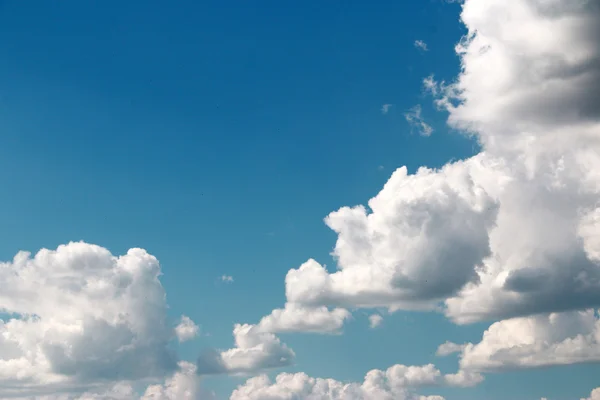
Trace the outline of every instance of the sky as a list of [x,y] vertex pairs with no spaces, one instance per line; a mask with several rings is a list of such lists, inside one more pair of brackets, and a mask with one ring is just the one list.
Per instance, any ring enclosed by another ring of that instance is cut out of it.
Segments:
[[507,400],[600,400],[600,45],[599,0],[445,0],[306,2],[182,1],[173,4],[157,1],[56,2],[0,0],[0,226],[0,398],[60,400]]

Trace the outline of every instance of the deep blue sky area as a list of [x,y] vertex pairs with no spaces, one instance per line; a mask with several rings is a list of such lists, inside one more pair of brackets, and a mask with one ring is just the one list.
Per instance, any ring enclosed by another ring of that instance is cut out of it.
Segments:
[[[324,216],[340,207],[364,204],[379,191],[394,170],[405,164],[412,173],[420,166],[438,167],[450,160],[469,156],[478,150],[474,142],[445,127],[445,114],[436,110],[422,88],[422,80],[430,74],[451,81],[460,70],[454,47],[465,30],[459,22],[460,5],[435,0],[413,1],[176,1],[22,1],[0,1],[0,251],[0,260],[9,260],[20,250],[32,251],[80,240],[98,244],[120,255],[132,247],[143,247],[160,259],[172,319],[183,313],[200,323],[205,334],[195,341],[180,346],[181,358],[193,361],[204,347],[230,348],[232,325],[238,322],[254,323],[273,309],[284,305],[284,274],[312,257],[334,268],[330,254],[337,237],[323,223]],[[456,359],[435,360],[435,348],[446,340],[477,341],[488,324],[459,327],[436,314],[398,313],[386,320],[386,330],[369,331],[365,313],[358,311],[341,336],[281,335],[297,354],[297,364],[289,371],[305,371],[308,375],[360,381],[368,369],[434,362],[446,373],[456,370]],[[562,393],[561,370],[492,375],[479,387],[467,390],[439,389],[434,392],[468,400],[538,399],[552,384],[554,393]],[[403,114],[414,105],[422,105],[424,119],[436,129],[429,138],[412,131]],[[572,367],[568,385],[588,388],[598,368]],[[242,379],[215,377],[204,382],[224,398]],[[430,51],[420,52],[414,45],[415,40],[425,40]],[[220,275],[234,276],[233,284],[220,283]],[[387,114],[381,112],[383,104],[393,104]]]

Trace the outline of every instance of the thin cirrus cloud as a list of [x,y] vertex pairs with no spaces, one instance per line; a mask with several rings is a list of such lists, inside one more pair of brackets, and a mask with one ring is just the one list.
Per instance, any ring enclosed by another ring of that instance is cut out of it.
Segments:
[[426,43],[422,40],[417,40],[414,42],[414,46],[418,49],[424,52],[427,52],[429,49],[427,43]]

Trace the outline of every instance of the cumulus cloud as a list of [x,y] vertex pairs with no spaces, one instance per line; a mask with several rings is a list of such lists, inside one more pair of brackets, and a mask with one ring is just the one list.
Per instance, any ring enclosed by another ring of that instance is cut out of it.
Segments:
[[407,122],[408,122],[412,129],[416,130],[421,136],[430,136],[433,132],[433,128],[429,124],[424,121],[422,114],[422,108],[420,105],[416,105],[416,106],[407,111],[404,115]]
[[195,365],[187,362],[180,362],[180,370],[162,384],[148,386],[140,400],[201,400],[215,399],[214,394],[201,390],[200,384]]
[[164,376],[177,368],[176,356],[166,347],[173,333],[166,323],[166,304],[165,293],[159,280],[160,266],[157,259],[142,249],[132,249],[122,256],[114,256],[105,248],[81,242],[58,246],[56,250],[42,249],[34,256],[26,252],[17,253],[12,262],[0,263],[0,307],[6,316],[0,323],[0,397],[11,394],[12,388],[18,387],[21,394],[51,392],[59,392],[61,388],[82,388],[106,381],[133,380]]
[[454,343],[450,342],[446,342],[441,345],[437,348],[436,355],[444,357],[444,356],[448,356],[448,355],[461,352],[464,349],[465,345],[461,345]]
[[600,321],[596,312],[592,309],[584,311],[575,311],[516,318],[500,321],[493,324],[484,332],[482,340],[476,344],[469,343],[461,346],[448,343],[442,346],[447,349],[455,350],[462,348],[460,358],[460,366],[462,370],[485,372],[508,369],[541,367],[600,361]]
[[258,371],[292,365],[295,359],[295,353],[283,343],[272,333],[263,331],[255,325],[243,324],[235,324],[233,332],[236,347],[223,351],[209,351],[202,354],[197,361],[197,372],[202,375],[217,374],[240,374],[253,373]]
[[[484,149],[476,156],[435,169],[422,168],[410,175],[405,168],[398,169],[368,206],[343,207],[329,215],[324,221],[338,236],[334,252],[339,269],[331,272],[312,259],[286,275],[286,295],[288,302],[314,307],[321,306],[403,309],[441,309],[455,322],[462,323],[545,314],[597,307],[600,303],[600,205],[600,103],[597,98],[600,69],[599,4],[593,1],[491,0],[465,0],[461,17],[470,34],[456,47],[463,66],[456,82],[438,84],[430,76],[424,84],[449,113],[449,123],[474,135]],[[418,108],[408,118],[418,124],[421,112]]]
[[198,336],[200,330],[199,326],[194,323],[189,317],[183,315],[179,323],[175,328],[175,332],[179,342],[184,342],[192,339]]
[[586,398],[582,398],[581,400],[600,400],[600,387],[595,389],[591,392],[591,393],[590,397]]
[[374,329],[380,326],[383,321],[383,317],[381,315],[377,314],[373,314],[369,316],[369,324],[371,329]]
[[307,307],[299,304],[291,303],[287,303],[284,309],[275,309],[269,315],[262,318],[258,326],[260,330],[273,333],[286,332],[336,333],[340,332],[345,321],[351,317],[350,312],[342,308],[337,308],[330,310],[326,307]]
[[417,40],[414,42],[414,46],[418,49],[425,52],[429,50],[428,47],[428,45],[422,40]]
[[265,375],[252,378],[235,390],[229,400],[283,400],[294,399],[339,400],[444,400],[439,396],[419,396],[413,392],[415,388],[447,384],[443,375],[433,365],[413,366],[395,365],[384,371],[380,370],[372,370],[367,373],[362,383],[344,383],[331,379],[313,378],[303,373],[292,374],[288,373],[279,374],[273,382]]

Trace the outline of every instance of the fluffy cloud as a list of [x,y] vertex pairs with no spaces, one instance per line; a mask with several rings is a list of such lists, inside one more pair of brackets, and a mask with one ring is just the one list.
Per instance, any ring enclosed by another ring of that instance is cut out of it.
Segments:
[[349,319],[351,315],[349,311],[341,308],[330,310],[326,307],[307,307],[297,304],[291,303],[287,303],[284,309],[274,309],[271,314],[262,318],[258,326],[260,330],[273,333],[284,332],[301,332],[324,333],[339,333],[343,325],[345,320]]
[[182,316],[179,324],[175,328],[175,333],[179,341],[180,342],[184,342],[192,339],[198,336],[200,330],[199,326],[194,323],[190,318],[184,315]]
[[475,134],[484,150],[472,158],[448,164],[437,170],[422,168],[410,176],[404,167],[395,172],[378,195],[365,206],[344,207],[330,214],[324,222],[339,235],[334,250],[339,269],[333,273],[312,259],[286,275],[287,301],[312,307],[323,306],[405,309],[438,309],[442,302],[446,315],[459,324],[589,308],[600,305],[600,209],[597,200],[600,195],[600,102],[596,99],[600,83],[599,5],[596,1],[488,0],[465,0],[462,18],[470,33],[457,48],[463,68],[456,82],[448,85],[427,79],[425,83],[448,113],[450,124]]
[[380,326],[383,321],[383,317],[381,315],[377,314],[373,314],[369,316],[369,322],[370,328],[374,329]]
[[17,387],[20,394],[49,392],[54,393],[63,388],[82,388],[106,381],[132,380],[165,376],[178,368],[176,358],[167,347],[173,331],[166,324],[166,304],[165,293],[159,280],[160,266],[156,258],[141,249],[132,249],[122,256],[113,256],[106,248],[79,242],[60,246],[55,250],[42,249],[34,256],[26,252],[17,253],[13,261],[0,264],[0,309],[4,310],[6,317],[0,321],[0,396],[11,395]]
[[581,400],[600,400],[600,387],[595,389],[591,392],[591,393],[590,397],[586,398],[582,398]]
[[459,345],[447,343],[439,347],[438,354],[443,355],[456,351],[461,351],[460,366],[462,370],[483,372],[507,369],[540,367],[587,362],[600,362],[600,321],[593,309],[585,311],[575,311],[509,319],[494,323],[484,333],[481,342],[474,344]]
[[343,383],[332,379],[312,378],[303,373],[294,374],[284,373],[277,376],[274,383],[265,375],[252,378],[235,390],[231,396],[230,400],[288,400],[292,399],[315,400],[437,400],[444,400],[439,396],[417,396],[412,389],[425,386],[433,386],[445,384],[445,379],[440,372],[433,365],[413,366],[395,365],[385,371],[373,370],[367,373],[362,383]]
[[196,373],[196,366],[186,362],[180,362],[180,370],[162,384],[149,386],[140,400],[203,400],[214,399],[214,395],[201,391],[199,379]]
[[198,373],[203,375],[214,374],[240,374],[251,373],[262,370],[292,365],[295,359],[295,353],[283,343],[272,333],[263,331],[255,325],[243,324],[235,324],[233,332],[236,347],[223,351],[209,351],[200,356],[197,363]]

